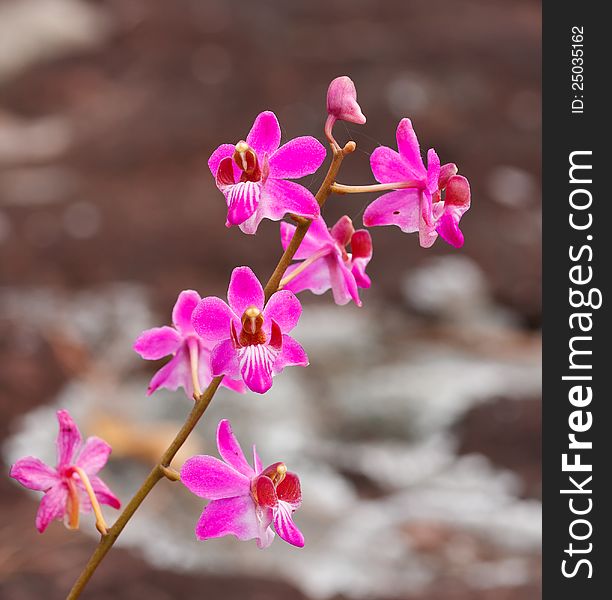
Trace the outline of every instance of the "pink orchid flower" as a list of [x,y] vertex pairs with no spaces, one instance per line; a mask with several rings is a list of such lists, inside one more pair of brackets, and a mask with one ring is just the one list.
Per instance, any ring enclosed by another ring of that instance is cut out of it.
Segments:
[[409,233],[419,231],[421,247],[429,247],[432,243],[429,233],[434,224],[433,207],[433,196],[439,191],[440,161],[435,151],[431,148],[427,154],[428,165],[426,169],[421,158],[419,143],[409,118],[400,120],[396,133],[398,152],[383,146],[376,148],[371,156],[371,167],[376,180],[383,184],[394,184],[402,188],[385,194],[377,199],[367,207],[363,219],[365,226],[397,225],[403,231]]
[[280,221],[287,212],[311,219],[316,219],[320,213],[319,205],[310,191],[298,184],[286,180],[299,178],[313,173],[321,166],[326,154],[324,147],[315,138],[308,136],[298,137],[280,147],[281,131],[277,118],[271,111],[265,111],[258,115],[245,141],[239,141],[236,145],[224,144],[218,147],[211,156],[208,163],[217,185],[224,195],[228,206],[226,226],[239,225],[243,233],[254,234],[263,218]]
[[304,537],[293,522],[292,515],[301,505],[301,488],[298,476],[288,471],[283,463],[277,462],[264,469],[253,445],[254,469],[247,461],[240,446],[233,433],[229,421],[223,420],[218,424],[217,437],[218,450],[223,461],[208,455],[194,456],[185,462],[180,472],[181,481],[191,492],[210,501],[205,508],[195,529],[196,537],[201,540],[232,535],[243,541],[256,539],[258,547],[265,548],[271,544],[275,535],[271,527],[272,522],[279,536],[288,543],[298,547],[304,547]]
[[[201,299],[198,293],[192,290],[185,290],[180,293],[173,309],[172,316],[173,326],[156,327],[145,331],[139,336],[134,344],[134,350],[143,358],[149,360],[157,360],[172,354],[172,359],[156,372],[149,385],[146,395],[150,395],[160,388],[165,388],[173,391],[182,386],[188,397],[201,393],[201,387],[206,387],[212,380],[210,361],[212,345],[197,335],[192,324],[192,314]],[[246,391],[243,382],[224,377],[222,384],[232,390],[239,392]]]
[[[316,294],[322,294],[331,288],[335,302],[340,305],[344,305],[352,299],[358,306],[362,305],[357,288],[369,288],[372,282],[365,272],[366,267],[372,256],[372,241],[369,232],[363,229],[355,231],[351,220],[348,216],[344,216],[329,230],[322,216],[313,222],[294,258],[303,261],[289,266],[281,283],[284,288],[297,293],[307,289]],[[287,223],[281,223],[281,240],[284,250],[289,245],[296,227]],[[347,247],[350,243],[351,253],[347,253]]]
[[366,119],[357,101],[357,95],[354,83],[348,76],[342,76],[336,78],[330,83],[327,94],[327,106],[328,118],[325,127],[326,134],[331,138],[332,127],[336,120],[341,120],[358,124],[366,124]]
[[27,488],[44,492],[37,514],[35,523],[38,531],[42,533],[53,519],[65,519],[66,526],[72,529],[78,528],[79,514],[92,512],[92,500],[119,509],[121,505],[120,501],[97,475],[106,463],[111,452],[111,447],[99,437],[89,437],[81,448],[82,438],[78,428],[67,410],[58,410],[57,415],[59,426],[59,432],[57,438],[57,468],[50,467],[40,460],[30,456],[18,460],[10,469],[10,476]]
[[195,331],[207,342],[217,342],[212,351],[211,362],[213,376],[226,375],[233,378],[242,378],[250,390],[264,394],[272,385],[272,378],[287,366],[293,365],[308,366],[308,358],[302,347],[287,333],[296,326],[301,314],[301,304],[292,292],[284,290],[274,293],[264,307],[264,289],[249,267],[237,267],[232,273],[228,291],[228,304],[216,297],[203,298],[194,311],[192,320]]

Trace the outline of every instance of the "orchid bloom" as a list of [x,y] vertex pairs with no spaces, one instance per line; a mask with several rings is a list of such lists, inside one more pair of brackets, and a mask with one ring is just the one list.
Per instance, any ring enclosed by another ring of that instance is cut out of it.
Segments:
[[328,118],[325,127],[325,131],[329,139],[334,139],[331,134],[332,128],[336,120],[341,120],[358,124],[366,124],[366,119],[357,101],[356,89],[352,80],[346,76],[336,77],[330,84],[327,93],[327,106]]
[[42,533],[53,519],[64,519],[67,527],[74,529],[79,527],[79,513],[88,513],[93,509],[98,519],[102,519],[98,503],[105,504],[117,509],[121,507],[120,501],[97,475],[106,463],[111,452],[111,447],[99,437],[89,437],[81,448],[82,438],[78,428],[67,410],[60,410],[56,412],[59,425],[59,432],[57,438],[57,464],[54,469],[37,458],[30,456],[20,459],[10,468],[10,476],[27,488],[44,492],[37,514],[35,523],[38,531]]
[[203,298],[194,311],[192,320],[195,331],[206,341],[217,343],[212,351],[211,362],[213,376],[225,375],[234,378],[242,378],[249,389],[258,393],[265,393],[272,385],[272,378],[287,366],[293,365],[308,366],[308,358],[304,350],[288,333],[296,326],[301,314],[301,303],[291,291],[283,290],[274,293],[264,307],[264,289],[249,267],[237,267],[232,273],[228,291],[228,304],[216,297]]
[[[143,358],[149,360],[157,360],[171,354],[173,358],[157,371],[151,380],[147,392],[149,396],[161,387],[174,391],[182,386],[188,397],[201,394],[202,388],[207,386],[212,380],[210,360],[212,346],[195,333],[192,323],[192,314],[201,299],[198,293],[192,290],[185,290],[180,293],[173,309],[172,316],[173,326],[163,326],[146,330],[139,336],[134,344],[134,350]],[[244,382],[224,378],[222,384],[228,388],[238,392],[245,392]]]
[[236,144],[221,144],[211,156],[208,163],[217,185],[225,197],[228,207],[226,226],[239,225],[243,233],[254,234],[263,218],[280,221],[287,212],[310,219],[316,219],[320,213],[319,205],[311,192],[298,184],[286,180],[300,178],[316,171],[324,160],[326,152],[321,143],[311,136],[298,137],[280,147],[281,131],[276,115],[268,110],[258,115],[247,137]]
[[[365,229],[355,231],[351,220],[348,216],[344,216],[329,230],[322,216],[312,223],[294,258],[303,262],[291,265],[287,270],[284,278],[281,282],[282,287],[297,293],[307,289],[317,294],[322,294],[331,288],[335,302],[340,305],[344,305],[352,299],[358,306],[362,305],[357,288],[369,288],[372,282],[365,272],[366,267],[372,256],[372,243],[370,234]],[[281,240],[284,250],[289,245],[295,230],[295,226],[281,222]],[[351,253],[347,253],[347,247],[350,243]]]
[[301,488],[298,476],[288,471],[283,463],[277,462],[264,469],[253,445],[254,469],[247,461],[240,446],[233,433],[229,421],[222,419],[217,428],[217,447],[223,461],[209,455],[197,455],[187,460],[182,467],[180,475],[182,483],[195,495],[210,500],[199,520],[195,530],[196,537],[201,540],[232,535],[243,541],[256,539],[259,549],[271,545],[275,535],[271,527],[272,523],[279,536],[288,543],[300,547],[304,547],[304,537],[293,522],[292,515],[301,505]]
[[421,247],[429,247],[432,243],[429,233],[434,224],[433,207],[433,196],[439,191],[440,161],[435,151],[431,148],[427,154],[428,165],[426,169],[421,158],[419,143],[409,118],[400,120],[396,134],[398,152],[384,146],[376,148],[371,156],[371,168],[376,179],[382,184],[396,184],[398,188],[381,196],[369,205],[365,211],[362,222],[367,226],[397,225],[403,231],[409,233],[419,231]]

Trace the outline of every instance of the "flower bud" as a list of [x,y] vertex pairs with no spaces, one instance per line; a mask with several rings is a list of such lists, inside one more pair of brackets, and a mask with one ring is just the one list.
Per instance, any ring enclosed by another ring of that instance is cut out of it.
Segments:
[[352,80],[346,76],[341,76],[333,80],[329,86],[327,96],[327,113],[336,120],[342,120],[358,124],[364,124],[366,120],[357,101],[356,89]]

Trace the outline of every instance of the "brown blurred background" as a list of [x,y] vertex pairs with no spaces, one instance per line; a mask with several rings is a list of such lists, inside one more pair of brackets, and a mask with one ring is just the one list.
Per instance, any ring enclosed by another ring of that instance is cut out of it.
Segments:
[[[439,241],[429,251],[395,228],[373,229],[372,289],[363,293],[364,308],[334,307],[330,296],[302,295],[306,313],[301,337],[313,363],[307,371],[291,369],[265,398],[221,396],[192,445],[193,451],[215,452],[211,440],[217,419],[229,415],[245,444],[254,439],[269,462],[291,458],[303,469],[305,505],[296,518],[311,543],[301,554],[276,542],[267,554],[232,539],[197,545],[191,533],[202,506],[178,489],[157,491],[123,548],[113,550],[87,589],[86,598],[359,598],[407,600],[529,600],[539,598],[540,430],[540,3],[534,0],[388,0],[295,0],[291,2],[199,0],[0,0],[0,433],[6,465],[23,454],[49,452],[57,406],[71,407],[85,431],[114,441],[115,450],[107,479],[126,501],[190,404],[180,393],[143,398],[153,367],[132,356],[130,343],[141,329],[168,321],[178,290],[191,287],[203,294],[223,295],[231,268],[246,263],[264,280],[280,255],[278,224],[264,221],[255,237],[224,228],[225,204],[208,171],[206,159],[218,144],[243,138],[257,113],[268,108],[278,115],[285,139],[307,134],[323,139],[325,91],[332,77],[347,74],[355,81],[367,125],[336,126],[338,140],[355,139],[359,150],[345,162],[340,179],[344,183],[371,183],[368,156],[379,143],[395,147],[394,132],[400,117],[412,118],[423,148],[435,147],[443,162],[455,162],[472,184],[472,208],[462,220],[466,246],[459,252]],[[12,600],[63,597],[94,546],[93,538],[67,531],[57,522],[41,537],[32,526],[38,500],[5,477],[0,478],[0,597]],[[357,224],[370,197],[332,197],[326,212],[328,223],[347,213]],[[301,182],[315,192],[324,172]]]

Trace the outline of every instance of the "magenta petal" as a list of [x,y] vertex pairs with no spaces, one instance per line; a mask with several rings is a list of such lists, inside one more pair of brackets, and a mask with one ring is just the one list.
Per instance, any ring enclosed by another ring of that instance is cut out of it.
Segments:
[[346,247],[351,241],[351,239],[355,231],[352,221],[346,214],[345,216],[341,217],[331,229],[331,235],[337,243],[344,247]]
[[[235,150],[235,146],[231,144],[222,144],[217,148],[209,158],[208,165],[214,178],[216,177],[221,161],[226,158],[233,156]],[[236,179],[239,179],[240,175],[239,176],[240,171],[236,165]]]
[[269,177],[277,179],[295,179],[303,177],[316,171],[321,165],[325,158],[326,152],[322,144],[317,140],[310,136],[303,136],[292,140],[282,146],[270,156],[269,163]]
[[199,294],[193,290],[184,290],[179,295],[173,308],[172,319],[174,326],[184,335],[192,334],[194,331],[192,324],[192,314],[201,299]]
[[261,284],[253,272],[249,267],[236,267],[232,273],[228,290],[228,301],[230,306],[236,315],[240,318],[248,307],[255,307],[262,311],[264,304],[264,292]]
[[262,537],[267,527],[263,528],[258,518],[256,506],[250,494],[240,496],[216,500],[209,503],[204,510],[196,527],[195,533],[197,538],[201,540],[221,537],[227,535],[233,535],[243,541]]
[[100,478],[96,476],[90,477],[90,482],[97,498],[100,503],[118,509],[122,506],[120,501]]
[[358,293],[358,288],[354,277],[352,273],[340,259],[329,263],[331,286],[335,303],[339,305],[345,305],[352,299],[358,307],[362,305]]
[[270,478],[264,475],[262,475],[255,480],[255,491],[258,505],[263,507],[272,508],[277,505],[278,501],[274,484]]
[[[322,216],[312,221],[307,233],[294,256],[294,260],[302,260],[308,258],[325,247],[329,247],[331,252],[334,246],[334,241]],[[288,247],[296,228],[295,226],[285,222],[281,222],[281,242],[284,250]]]
[[240,377],[240,371],[237,352],[231,339],[227,339],[219,343],[213,350],[211,354],[211,370],[214,377],[221,375],[225,375],[231,379],[236,379]]
[[429,149],[427,156],[428,161],[427,174],[427,187],[431,194],[437,193],[438,189],[439,181],[441,169],[440,160],[434,149]]
[[299,478],[295,473],[287,472],[284,479],[278,485],[276,491],[279,500],[288,502],[294,509],[300,507],[302,500],[301,486]]
[[469,209],[471,201],[471,194],[468,180],[462,176],[453,176],[448,180],[445,199],[445,205],[462,208],[461,215]]
[[422,181],[425,177],[425,170],[421,173],[414,173],[405,160],[395,151],[390,148],[383,146],[379,146],[373,152],[370,157],[370,164],[374,177],[381,183],[393,183],[414,180]]
[[183,465],[180,474],[182,483],[193,493],[201,497],[213,500],[233,497],[250,493],[250,479],[222,461],[214,457],[205,455],[198,455],[190,458]]
[[255,212],[260,203],[261,195],[261,182],[245,181],[224,187],[223,192],[226,198],[228,207],[227,220],[227,225],[240,225],[249,219]]
[[303,535],[294,523],[292,519],[292,514],[293,510],[290,504],[283,501],[279,501],[278,506],[273,510],[274,518],[274,526],[277,533],[284,541],[297,547],[303,547],[305,542]]
[[16,480],[22,485],[30,489],[43,491],[47,490],[57,484],[60,479],[58,473],[39,459],[34,457],[29,456],[19,460],[11,467],[9,475]]
[[205,340],[212,341],[218,341],[228,338],[230,333],[230,326],[232,319],[238,318],[227,304],[218,297],[211,296],[202,299],[193,312],[192,317],[192,324],[197,334]]
[[[309,265],[285,285],[285,289],[290,290],[297,294],[305,290],[309,290],[318,295],[325,293],[331,286],[330,265],[337,260],[335,256],[326,256],[316,260]],[[300,267],[300,262],[289,267],[286,272],[286,276],[290,276],[294,271]]]
[[74,463],[83,469],[89,476],[96,475],[105,465],[112,450],[111,446],[103,440],[97,437],[88,437],[78,457]]
[[420,200],[421,194],[418,190],[412,189],[407,189],[390,192],[378,198],[368,206],[364,213],[363,220],[364,224],[369,227],[375,226],[394,225],[398,226],[403,232],[412,233],[419,230],[420,212]]
[[368,231],[364,230],[357,230],[352,238],[351,243],[352,256],[351,254],[352,272],[358,287],[363,288],[369,288],[371,284],[371,280],[365,272],[367,265],[371,259],[373,251],[371,237]]
[[181,337],[177,330],[168,326],[163,326],[150,329],[143,331],[134,343],[133,349],[143,358],[149,360],[156,360],[168,355],[176,352],[181,343]]
[[304,187],[296,183],[279,179],[268,179],[263,189],[262,199],[260,204],[259,211],[263,217],[273,220],[280,220],[288,213],[292,213],[310,219],[315,219],[319,217],[320,213],[319,205],[311,192]]
[[80,432],[76,424],[70,415],[67,410],[60,410],[56,413],[59,425],[59,430],[56,442],[57,450],[58,468],[68,465],[72,462],[74,454],[82,440]]
[[288,290],[282,290],[273,294],[270,298],[263,311],[265,324],[270,324],[272,320],[276,322],[283,333],[287,333],[293,329],[297,324],[301,315],[302,309],[301,305],[294,293]]
[[422,178],[426,176],[426,171],[421,157],[419,143],[410,119],[405,118],[400,121],[396,133],[397,144],[399,152],[412,173],[414,178]]
[[46,492],[41,501],[37,513],[35,523],[37,529],[41,534],[47,528],[51,521],[63,518],[66,511],[66,504],[68,495],[66,485],[62,482],[60,482]]
[[308,366],[309,362],[307,354],[299,343],[295,339],[288,335],[283,335],[283,344],[280,353],[273,366],[273,370],[274,374],[279,374],[286,366]]
[[441,166],[439,180],[439,188],[442,189],[446,188],[450,178],[457,174],[458,170],[456,164],[452,163],[447,163]]
[[158,388],[165,388],[172,391],[176,390],[180,387],[184,388],[188,396],[191,396],[192,389],[190,365],[189,357],[186,349],[182,347],[172,359],[154,374],[148,386],[147,395],[152,395]]
[[454,220],[451,214],[447,212],[443,214],[438,223],[436,230],[445,241],[456,248],[461,248],[464,243],[464,236],[460,229],[459,230],[458,222]]
[[272,155],[279,147],[281,136],[280,126],[274,113],[270,111],[264,111],[258,115],[247,137],[246,141],[249,146],[254,149],[261,162],[265,154]]
[[228,376],[225,376],[220,385],[232,391],[243,394],[246,392],[247,388],[242,379],[238,379],[232,378]]
[[241,448],[236,438],[233,433],[229,420],[221,420],[218,426],[217,433],[217,446],[221,457],[238,471],[249,478],[254,476],[255,472],[247,461]]
[[274,349],[270,345],[261,344],[247,346],[239,349],[240,370],[244,381],[249,389],[256,393],[262,394],[268,391],[271,387],[273,382],[272,377],[273,366],[280,352]]

